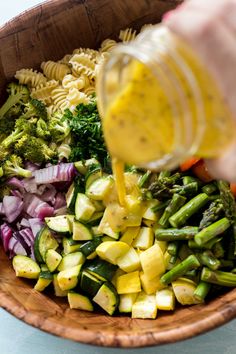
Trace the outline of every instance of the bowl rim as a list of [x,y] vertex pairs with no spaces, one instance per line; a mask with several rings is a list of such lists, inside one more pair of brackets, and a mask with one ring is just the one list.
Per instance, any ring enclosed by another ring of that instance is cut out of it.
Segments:
[[[82,343],[87,344],[106,347],[135,348],[154,346],[173,343],[179,341],[188,339],[214,329],[228,322],[236,317],[236,288],[213,300],[208,304],[203,306],[207,314],[197,321],[190,324],[182,324],[179,327],[166,330],[164,329],[157,332],[147,331],[137,332],[127,331],[126,334],[117,332],[110,333],[86,329],[70,328],[70,331],[65,331],[64,326],[57,323],[57,327],[51,319],[44,321],[40,321],[40,315],[33,311],[30,312],[13,297],[9,295],[0,289],[0,307],[17,318],[30,325],[47,333]],[[42,11],[42,9],[53,4],[66,2],[66,0],[46,0],[38,4],[33,6],[15,16],[0,26],[0,39],[2,31],[11,26],[16,21],[26,15],[31,17],[34,11]],[[208,308],[210,304],[215,304],[215,310],[208,313]],[[84,0],[79,0],[78,3],[84,3]],[[157,319],[152,321],[158,321],[158,316]]]

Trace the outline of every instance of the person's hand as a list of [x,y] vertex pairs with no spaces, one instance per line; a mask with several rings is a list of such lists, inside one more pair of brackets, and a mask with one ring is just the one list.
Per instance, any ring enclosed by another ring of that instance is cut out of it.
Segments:
[[[236,123],[236,0],[187,0],[176,9],[167,14],[164,19],[164,23],[176,34],[190,44],[205,65],[209,72],[211,72],[222,93],[224,98],[232,112]],[[207,165],[211,173],[217,178],[225,179],[231,181],[236,181],[236,129],[235,132],[235,145],[218,159],[207,160]]]

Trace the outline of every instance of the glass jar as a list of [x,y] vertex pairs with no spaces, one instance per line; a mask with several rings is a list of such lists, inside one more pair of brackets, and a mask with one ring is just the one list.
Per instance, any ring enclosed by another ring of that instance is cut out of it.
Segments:
[[121,161],[150,169],[173,168],[189,156],[197,156],[205,158],[217,157],[232,143],[236,131],[234,121],[228,108],[214,80],[189,46],[173,34],[164,25],[156,25],[145,30],[133,41],[127,44],[121,44],[116,47],[102,68],[99,74],[97,88],[99,109],[102,119],[105,139],[111,155]]

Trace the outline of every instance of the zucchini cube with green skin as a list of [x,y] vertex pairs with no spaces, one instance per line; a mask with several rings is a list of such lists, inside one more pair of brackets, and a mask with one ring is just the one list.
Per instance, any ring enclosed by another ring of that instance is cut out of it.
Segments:
[[90,200],[85,194],[79,193],[78,192],[75,204],[75,216],[76,220],[80,221],[85,222],[89,221],[96,209],[93,204]]
[[55,295],[58,297],[66,297],[68,293],[68,291],[64,290],[65,291],[61,290],[61,289],[58,282],[58,276],[59,272],[58,274],[54,274],[53,277],[53,283]]
[[114,184],[114,181],[112,177],[110,176],[106,176],[108,177],[102,177],[95,180],[86,190],[86,195],[90,198],[96,200],[103,200],[109,192]]
[[80,273],[81,267],[81,265],[77,265],[69,269],[64,270],[59,272],[57,276],[58,284],[61,290],[64,291],[69,290],[75,288],[78,283],[78,278]]
[[138,293],[132,293],[130,294],[122,294],[120,295],[119,312],[128,313],[132,312],[132,309],[133,305],[135,302],[138,295]]
[[54,272],[56,270],[62,259],[62,257],[59,253],[52,249],[48,249],[46,253],[45,258],[46,265],[47,265],[50,272]]
[[41,271],[40,275],[39,276],[38,280],[34,287],[35,290],[40,291],[40,292],[45,290],[46,287],[50,285],[53,279],[53,275],[48,271]]
[[68,292],[68,299],[69,305],[71,309],[78,309],[88,311],[93,311],[93,305],[89,298],[81,294],[74,292]]
[[21,277],[31,279],[36,279],[39,277],[40,271],[41,271],[39,266],[35,261],[30,258],[26,256],[19,255],[15,255],[17,256],[14,256],[12,263],[17,277]]
[[143,292],[141,292],[138,296],[132,308],[132,318],[148,319],[155,319],[157,315],[157,310],[156,299],[155,295],[148,295]]
[[63,247],[63,251],[65,255],[75,252],[79,250],[81,245],[80,243],[76,241],[71,238],[68,238],[64,237],[62,241]]
[[43,227],[36,236],[34,244],[34,252],[36,260],[41,263],[46,260],[45,259],[45,255],[48,249],[52,249],[56,250],[57,249],[59,245],[57,241],[48,227]]
[[72,236],[73,240],[78,241],[84,241],[91,240],[93,239],[93,235],[89,227],[80,222],[75,220],[73,223],[73,234]]
[[109,315],[113,315],[119,304],[119,297],[116,290],[112,284],[108,282],[105,282],[100,288],[97,293],[93,298],[93,301],[106,311]]
[[88,271],[84,270],[83,270],[81,275],[80,284],[80,288],[87,294],[93,297],[93,295],[94,297],[102,285],[103,283],[103,281],[97,277],[89,273]]
[[85,262],[85,258],[82,252],[75,252],[67,254],[63,257],[58,267],[58,271],[61,271],[72,268],[73,267],[81,264],[81,265]]
[[157,308],[160,310],[174,310],[175,306],[175,296],[172,288],[170,287],[157,291],[156,296],[156,300]]
[[45,220],[46,223],[49,228],[50,229],[55,232],[60,233],[70,233],[70,227],[68,221],[67,215],[58,215],[60,216],[50,217],[46,217]]

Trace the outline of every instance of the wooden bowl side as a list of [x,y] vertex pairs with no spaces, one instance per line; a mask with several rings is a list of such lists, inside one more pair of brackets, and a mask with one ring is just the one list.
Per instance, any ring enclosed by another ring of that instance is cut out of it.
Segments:
[[[161,313],[156,320],[143,320],[133,319],[123,316],[110,317],[100,313],[91,313],[80,311],[70,310],[65,299],[56,298],[49,294],[41,294],[32,289],[33,284],[22,279],[16,278],[10,262],[0,246],[0,306],[27,323],[50,333],[66,338],[85,343],[103,346],[122,347],[141,347],[174,342],[191,337],[217,327],[235,317],[236,313],[236,289],[206,304],[177,309],[174,313]],[[52,59],[59,59],[79,46],[96,48],[102,40],[109,37],[116,38],[120,30],[129,26],[139,29],[144,23],[156,23],[160,20],[164,12],[172,8],[181,1],[167,0],[125,0],[98,0],[53,0],[42,4],[20,15],[0,28],[0,94],[5,85],[13,76],[16,70],[22,68],[38,68],[42,61]]]

